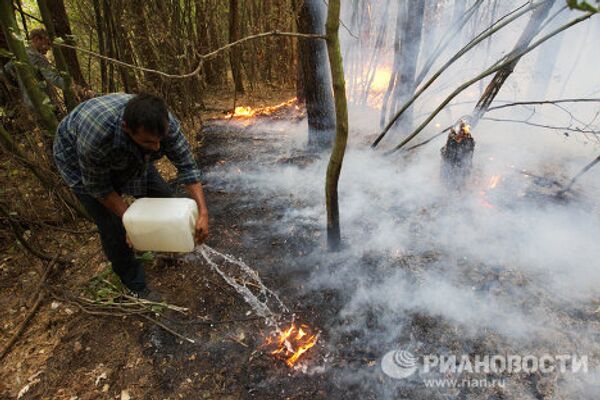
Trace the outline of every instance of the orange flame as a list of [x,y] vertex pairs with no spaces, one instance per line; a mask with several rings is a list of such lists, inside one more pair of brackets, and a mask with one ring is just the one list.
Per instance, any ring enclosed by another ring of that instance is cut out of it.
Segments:
[[493,189],[497,186],[501,179],[501,175],[494,175],[490,178],[488,187],[489,189]]
[[293,323],[286,329],[282,330],[278,329],[269,336],[265,341],[265,345],[274,345],[277,347],[269,353],[283,360],[288,367],[293,368],[302,355],[305,353],[317,343],[319,334],[311,334],[308,326],[303,324],[298,327]]
[[257,116],[268,116],[281,109],[287,107],[294,105],[298,99],[295,97],[293,98],[273,106],[270,106],[253,108],[249,106],[239,106],[235,107],[234,112],[226,114],[226,118],[248,119]]

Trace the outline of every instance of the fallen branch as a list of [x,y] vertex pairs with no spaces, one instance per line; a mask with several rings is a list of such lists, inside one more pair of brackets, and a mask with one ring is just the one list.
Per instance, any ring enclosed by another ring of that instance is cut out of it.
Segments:
[[[37,249],[30,245],[28,241],[24,238],[19,225],[15,221],[10,214],[7,209],[6,210],[1,202],[0,204],[0,215],[4,216],[11,228],[15,237],[20,244],[28,251],[33,255],[38,258],[44,261],[49,261],[53,260],[53,257],[42,251]],[[68,263],[68,261],[62,258],[58,258],[58,263]]]
[[85,49],[75,46],[69,45],[65,43],[53,43],[54,46],[65,47],[99,58],[117,65],[149,73],[153,73],[165,78],[176,79],[186,79],[197,75],[201,72],[204,61],[217,56],[221,52],[228,50],[235,46],[239,45],[251,40],[273,36],[291,37],[295,37],[303,39],[325,39],[324,35],[298,33],[292,32],[282,32],[274,29],[274,31],[266,32],[248,36],[226,45],[213,51],[203,55],[199,55],[200,59],[196,68],[191,72],[184,74],[170,74],[159,70],[143,67],[128,63]]
[[178,338],[193,344],[196,343],[194,342],[196,341],[181,334],[180,334],[159,321],[152,318],[144,314],[140,314],[141,317],[155,324],[169,333],[170,333]]
[[118,295],[132,299],[134,301],[128,303],[110,302],[94,301],[81,296],[75,297],[67,293],[63,293],[63,297],[53,292],[53,297],[65,303],[71,304],[86,314],[96,316],[119,317],[135,316],[143,318],[155,324],[169,333],[181,339],[191,343],[196,343],[193,339],[188,338],[172,329],[161,322],[149,316],[148,314],[157,314],[157,312],[152,308],[156,306],[180,312],[188,311],[186,308],[179,307],[164,303],[158,303],[137,299],[119,292]]
[[38,297],[36,301],[22,322],[19,327],[0,352],[0,361],[6,356],[22,334],[23,334],[28,324],[32,319],[38,310],[45,295],[45,291],[43,289],[44,284],[48,278],[52,269],[57,261],[58,253],[48,264],[40,280],[37,285],[36,289],[32,298]]
[[600,162],[600,155],[592,161],[583,168],[579,173],[574,176],[564,189],[563,189],[556,194],[561,195],[571,190],[572,187],[577,180],[578,179],[587,172],[598,163]]

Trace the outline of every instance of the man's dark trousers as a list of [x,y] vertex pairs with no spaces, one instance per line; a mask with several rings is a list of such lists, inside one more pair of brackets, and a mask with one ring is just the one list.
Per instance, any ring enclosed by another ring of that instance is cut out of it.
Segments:
[[[75,193],[80,201],[95,222],[98,228],[104,253],[112,265],[112,269],[120,278],[123,284],[133,291],[139,291],[145,289],[146,285],[143,265],[135,257],[134,251],[127,245],[125,229],[120,218],[104,206],[95,198],[86,194]],[[149,166],[147,173],[147,197],[173,197],[173,192],[154,166]]]

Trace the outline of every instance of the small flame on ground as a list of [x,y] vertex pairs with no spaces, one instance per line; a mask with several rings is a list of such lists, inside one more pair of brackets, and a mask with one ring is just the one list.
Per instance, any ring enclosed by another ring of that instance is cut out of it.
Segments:
[[265,346],[272,346],[277,347],[269,353],[284,361],[288,367],[293,368],[302,355],[315,345],[318,341],[319,333],[311,334],[309,326],[304,324],[297,326],[294,322],[287,328],[282,330],[278,329],[269,335],[265,341]]
[[490,178],[488,186],[489,189],[493,189],[497,186],[501,179],[501,175],[494,175]]
[[479,192],[480,195],[479,200],[482,205],[486,208],[490,209],[494,209],[496,207],[488,201],[487,200],[485,197],[486,196],[486,192],[484,191]]
[[[486,208],[490,209],[494,209],[496,207],[485,198],[487,194],[485,190],[483,190],[479,192],[479,202]],[[488,183],[487,189],[490,190],[495,189],[497,186],[501,181],[502,177],[501,175],[492,175],[489,180]]]

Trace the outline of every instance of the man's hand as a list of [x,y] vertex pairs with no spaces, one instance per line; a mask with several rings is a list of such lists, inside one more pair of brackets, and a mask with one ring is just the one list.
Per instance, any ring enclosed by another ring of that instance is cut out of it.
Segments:
[[202,244],[206,240],[208,236],[208,213],[201,213],[198,217],[195,227],[195,237],[198,244]]
[[195,233],[196,241],[200,244],[204,242],[208,236],[208,212],[201,184],[199,183],[193,183],[185,186],[191,197],[196,201],[198,208],[199,215],[195,227]]

